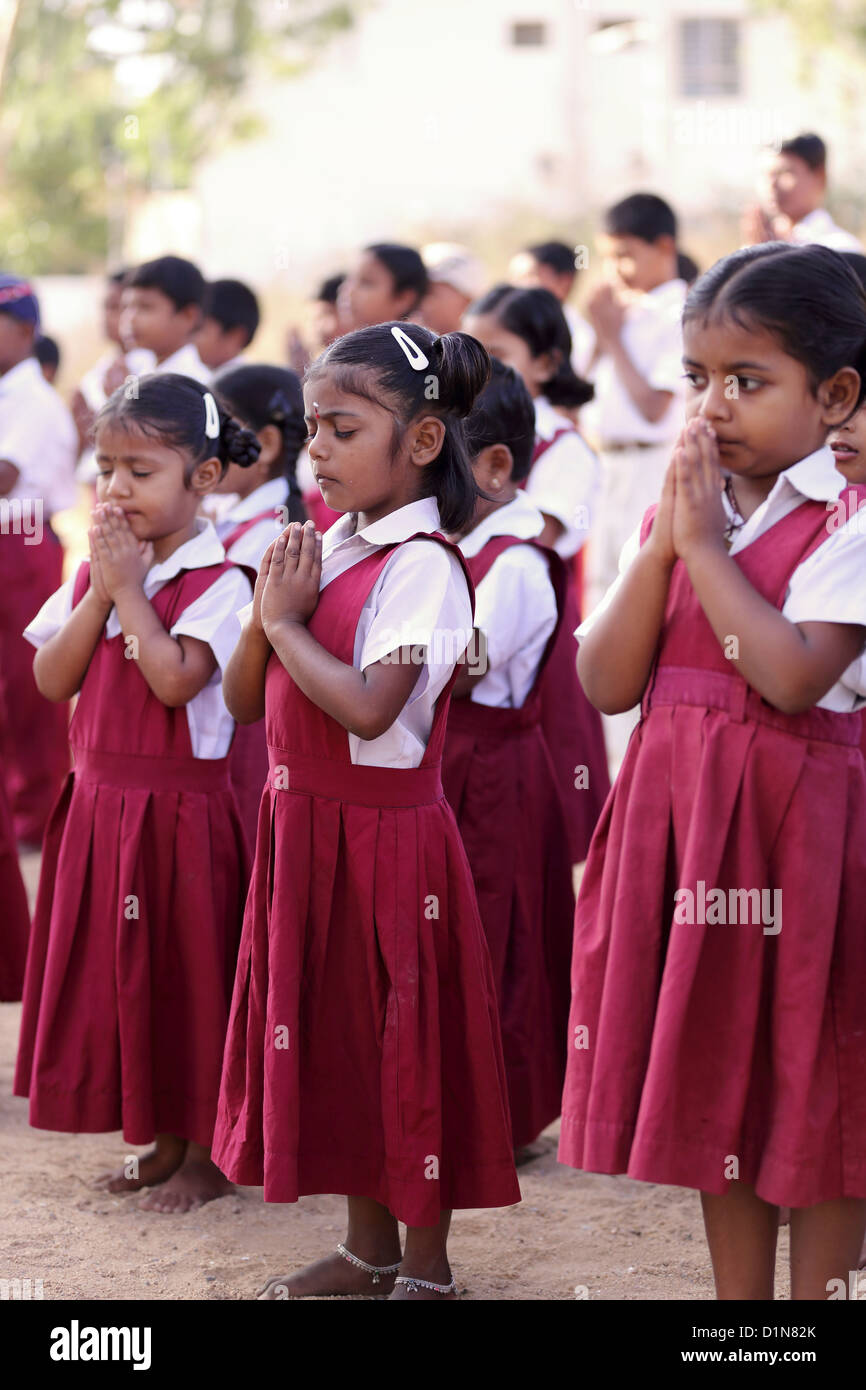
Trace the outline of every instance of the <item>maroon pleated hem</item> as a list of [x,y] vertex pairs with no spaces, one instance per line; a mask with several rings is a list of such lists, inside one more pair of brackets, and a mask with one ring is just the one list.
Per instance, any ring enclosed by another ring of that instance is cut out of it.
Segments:
[[805,1169],[777,1150],[765,1146],[760,1138],[698,1143],[679,1136],[642,1137],[638,1145],[634,1141],[634,1127],[613,1123],[594,1122],[583,1125],[563,1116],[558,1155],[559,1163],[581,1171],[624,1176],[653,1184],[685,1187],[715,1195],[725,1195],[732,1179],[724,1176],[732,1158],[737,1159],[736,1177],[755,1189],[757,1197],[769,1204],[797,1208],[845,1198],[866,1199],[866,1151],[860,1163],[846,1164],[844,1173],[829,1155],[818,1171]]
[[236,1152],[231,1156],[214,1150],[214,1162],[230,1180],[245,1186],[263,1186],[265,1203],[295,1203],[302,1197],[322,1194],[371,1198],[387,1208],[396,1219],[410,1226],[432,1226],[438,1223],[442,1210],[481,1209],[509,1206],[520,1202],[521,1194],[513,1166],[505,1164],[469,1171],[462,1169],[457,1179],[450,1181],[446,1177],[426,1182],[421,1192],[417,1181],[385,1174],[375,1161],[359,1162],[348,1177],[344,1160],[334,1162],[327,1154],[300,1160],[284,1154],[267,1153],[265,1161]]
[[[122,1132],[125,1142],[137,1146],[152,1143],[158,1134],[170,1134],[210,1148],[216,1115],[216,1096],[209,1102],[191,1102],[187,1099],[157,1100],[152,1121],[128,1115],[128,1105],[118,1097],[75,1096],[67,1093],[46,1094],[43,1087],[31,1100],[28,1121],[32,1128],[54,1132],[90,1134]],[[15,1096],[28,1099],[28,1091],[17,1083],[12,1091]]]

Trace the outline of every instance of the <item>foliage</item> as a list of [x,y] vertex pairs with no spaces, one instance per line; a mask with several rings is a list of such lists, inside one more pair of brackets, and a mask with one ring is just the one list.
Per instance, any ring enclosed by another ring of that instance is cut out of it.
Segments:
[[12,23],[0,95],[0,172],[4,197],[0,206],[0,268],[29,274],[85,271],[103,266],[108,254],[111,222],[136,198],[151,190],[188,187],[196,164],[217,145],[254,134],[258,124],[244,108],[244,89],[254,72],[301,73],[332,38],[352,25],[358,3],[330,3],[326,0],[73,0],[20,0],[10,7]]

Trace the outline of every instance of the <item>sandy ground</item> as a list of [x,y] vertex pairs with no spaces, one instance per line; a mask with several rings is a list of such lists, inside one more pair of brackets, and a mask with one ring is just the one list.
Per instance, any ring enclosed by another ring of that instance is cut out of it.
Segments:
[[[29,1129],[26,1101],[10,1095],[21,1005],[1,1005],[0,1020],[0,1279],[41,1279],[44,1299],[230,1300],[251,1298],[269,1275],[288,1273],[319,1257],[344,1237],[344,1199],[328,1196],[304,1198],[296,1205],[264,1205],[260,1189],[246,1188],[181,1217],[141,1212],[135,1196],[114,1197],[91,1189],[95,1175],[117,1164],[128,1150],[120,1135],[63,1135]],[[551,1126],[537,1145],[540,1156],[519,1171],[523,1202],[509,1209],[457,1212],[448,1249],[462,1298],[484,1300],[709,1300],[714,1293],[696,1192],[647,1185],[624,1178],[577,1173],[556,1163],[556,1126]],[[786,1296],[787,1229],[780,1233],[777,1288]],[[22,864],[30,890],[34,889],[37,869],[35,855]]]

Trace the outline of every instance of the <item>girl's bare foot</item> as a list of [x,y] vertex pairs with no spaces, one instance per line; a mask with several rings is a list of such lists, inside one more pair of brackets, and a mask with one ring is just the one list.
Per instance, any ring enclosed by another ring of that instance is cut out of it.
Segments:
[[[394,1289],[395,1273],[380,1273],[375,1284],[373,1275],[351,1263],[336,1251],[290,1276],[278,1276],[269,1280],[257,1296],[259,1301],[280,1300],[313,1296],[321,1297],[358,1295],[386,1297]],[[366,1262],[382,1266],[396,1263],[400,1256],[400,1250],[386,1252],[377,1258],[371,1256]],[[390,1252],[394,1258],[387,1258]]]
[[129,1155],[122,1168],[101,1174],[95,1181],[94,1186],[99,1189],[114,1193],[129,1193],[165,1182],[181,1167],[187,1147],[187,1141],[172,1135],[157,1135],[155,1147],[143,1156]]
[[146,1195],[138,1204],[141,1210],[159,1212],[165,1214],[181,1214],[234,1191],[234,1186],[213,1163],[208,1149],[189,1141],[183,1161],[172,1175],[156,1190]]
[[437,1227],[407,1227],[406,1246],[399,1273],[399,1277],[408,1279],[410,1283],[396,1283],[388,1301],[457,1301],[457,1294],[455,1288],[443,1293],[433,1288],[411,1283],[413,1279],[428,1282],[445,1289],[452,1284],[452,1277],[446,1247],[452,1212],[443,1210]]

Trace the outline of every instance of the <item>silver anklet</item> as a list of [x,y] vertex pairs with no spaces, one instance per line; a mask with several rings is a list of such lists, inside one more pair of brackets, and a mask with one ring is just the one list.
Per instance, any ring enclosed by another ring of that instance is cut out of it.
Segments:
[[417,1292],[419,1287],[433,1290],[439,1294],[445,1295],[456,1291],[456,1282],[453,1278],[448,1285],[441,1285],[418,1278],[398,1275],[394,1283],[406,1285],[410,1294]]
[[379,1284],[381,1274],[394,1274],[400,1267],[400,1261],[389,1266],[377,1267],[364,1261],[350,1252],[343,1244],[339,1243],[336,1248],[341,1257],[353,1265],[372,1275],[372,1284]]

